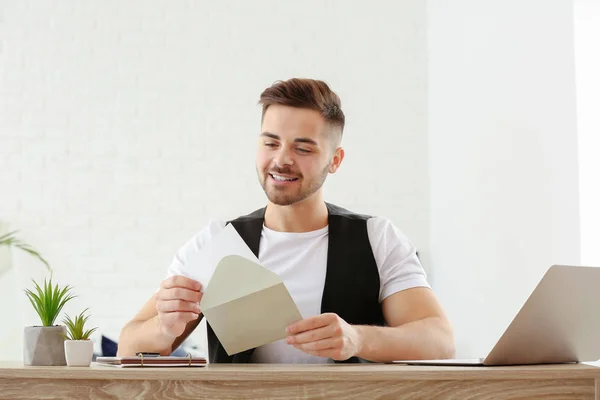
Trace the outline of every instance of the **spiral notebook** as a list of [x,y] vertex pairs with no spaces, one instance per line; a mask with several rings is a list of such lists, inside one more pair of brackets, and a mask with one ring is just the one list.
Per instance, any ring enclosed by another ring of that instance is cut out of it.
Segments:
[[98,365],[124,368],[125,367],[201,367],[207,364],[206,358],[202,357],[193,357],[190,355],[182,357],[174,356],[144,356],[116,357],[97,357],[95,361]]

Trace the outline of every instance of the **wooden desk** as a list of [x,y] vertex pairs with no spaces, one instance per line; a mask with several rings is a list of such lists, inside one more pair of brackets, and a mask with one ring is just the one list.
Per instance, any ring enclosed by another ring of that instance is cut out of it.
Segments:
[[292,399],[301,398],[354,399],[384,398],[421,399],[535,399],[541,398],[564,399],[599,399],[600,368],[588,365],[558,365],[523,367],[433,367],[376,364],[344,365],[213,365],[199,368],[150,368],[120,369],[93,365],[89,367],[24,367],[18,363],[0,362],[0,399],[116,399],[167,398],[171,399],[264,398]]

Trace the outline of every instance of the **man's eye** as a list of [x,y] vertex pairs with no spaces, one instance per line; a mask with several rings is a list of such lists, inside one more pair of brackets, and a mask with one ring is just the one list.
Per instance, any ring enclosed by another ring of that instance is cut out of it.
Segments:
[[307,149],[299,148],[298,147],[298,151],[302,152],[303,153],[310,153],[311,151]]
[[274,143],[265,143],[265,146],[270,147],[274,147],[277,145]]

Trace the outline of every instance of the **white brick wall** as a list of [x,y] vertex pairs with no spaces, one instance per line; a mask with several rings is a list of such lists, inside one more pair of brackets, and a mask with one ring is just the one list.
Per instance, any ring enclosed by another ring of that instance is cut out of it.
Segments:
[[430,238],[438,295],[455,325],[458,357],[484,357],[502,334],[551,264],[577,265],[580,261],[579,196],[573,29],[573,5],[571,0],[511,0],[488,2],[473,0],[430,0],[428,4],[429,62],[429,112],[431,224]]
[[[0,219],[23,231],[24,238],[40,250],[55,268],[57,280],[74,285],[80,297],[68,307],[70,313],[90,306],[93,324],[112,337],[152,294],[177,248],[212,218],[230,218],[262,206],[264,199],[254,171],[254,142],[259,130],[260,110],[256,103],[262,90],[276,80],[294,76],[319,78],[328,81],[341,97],[348,121],[344,144],[348,153],[342,169],[327,182],[327,199],[358,211],[390,216],[419,247],[426,260],[429,239],[426,100],[427,84],[425,2],[418,0],[398,2],[373,2],[319,1],[291,2],[270,1],[170,2],[75,1],[43,2],[25,0],[4,3],[0,15]],[[33,266],[14,265],[22,274],[19,282],[27,285]],[[13,330],[36,322],[31,314],[12,324]],[[2,304],[9,302],[12,295],[2,291]],[[13,293],[24,298],[20,286]],[[21,264],[30,260],[19,256]]]

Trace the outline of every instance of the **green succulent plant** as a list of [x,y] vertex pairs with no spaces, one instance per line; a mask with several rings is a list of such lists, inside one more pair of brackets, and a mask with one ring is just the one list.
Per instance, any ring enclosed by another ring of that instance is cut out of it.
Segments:
[[61,288],[56,283],[53,287],[52,280],[51,276],[48,282],[44,278],[44,283],[42,287],[32,278],[35,288],[35,292],[29,289],[25,289],[26,294],[33,307],[40,318],[43,326],[53,326],[55,321],[65,304],[76,296],[71,294],[72,287],[68,285]]
[[16,237],[17,231],[13,231],[6,234],[0,236],[0,246],[14,247],[26,252],[33,256],[43,263],[50,272],[52,272],[52,269],[49,264],[33,247],[26,243]]
[[84,313],[89,309],[86,308],[85,310],[75,317],[73,321],[67,314],[63,322],[67,328],[67,332],[66,339],[71,340],[88,340],[90,336],[97,328],[97,327],[92,328],[87,330],[84,330],[87,321],[90,315],[84,317]]

